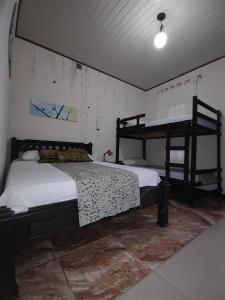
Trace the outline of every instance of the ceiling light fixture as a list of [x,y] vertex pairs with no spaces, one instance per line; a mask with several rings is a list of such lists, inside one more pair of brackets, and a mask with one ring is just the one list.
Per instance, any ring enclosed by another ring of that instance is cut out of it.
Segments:
[[156,34],[155,38],[154,39],[154,44],[156,48],[160,49],[164,47],[166,45],[167,41],[167,34],[163,31],[164,27],[164,25],[162,23],[163,20],[165,19],[166,15],[164,12],[162,12],[157,15],[157,20],[161,22],[160,27],[160,32]]

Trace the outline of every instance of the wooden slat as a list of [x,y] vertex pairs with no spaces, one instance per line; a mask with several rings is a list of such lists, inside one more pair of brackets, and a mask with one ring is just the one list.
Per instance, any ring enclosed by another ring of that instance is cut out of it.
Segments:
[[0,221],[6,219],[7,219],[13,216],[14,214],[12,210],[11,209],[4,206],[2,207],[0,207]]
[[186,149],[185,148],[184,146],[171,146],[170,145],[169,150],[177,151],[181,151]]
[[169,179],[170,177],[170,152],[169,150],[171,141],[171,137],[169,133],[170,132],[167,132],[166,137],[166,161],[165,165],[166,169],[166,179]]
[[211,106],[202,101],[198,99],[197,100],[197,105],[199,105],[212,112],[216,114],[218,113],[218,110],[217,110]]
[[139,119],[145,117],[145,114],[140,114],[138,115],[137,115],[130,117],[125,118],[120,120],[120,123],[126,123],[127,121]]
[[185,167],[185,165],[180,163],[169,163],[169,165],[170,167],[183,168]]
[[[195,171],[195,173],[196,175],[203,174],[217,173],[218,171],[218,169],[216,168],[213,168],[209,169],[199,169]],[[223,170],[221,169],[220,169],[221,171]]]
[[220,111],[218,111],[217,114],[217,178],[218,184],[217,182],[217,187],[220,192],[222,192],[222,184],[221,186],[222,181],[222,177],[221,158],[221,134],[222,136],[221,129],[221,117],[222,115]]
[[197,112],[197,117],[199,117],[203,119],[213,123],[216,124],[217,124],[217,120],[212,118],[208,116],[203,114],[204,113]]

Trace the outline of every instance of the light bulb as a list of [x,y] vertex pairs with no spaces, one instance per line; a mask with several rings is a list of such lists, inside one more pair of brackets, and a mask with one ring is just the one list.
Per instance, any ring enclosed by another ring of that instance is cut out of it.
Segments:
[[155,47],[161,49],[159,48],[163,48],[166,45],[167,41],[167,34],[165,32],[161,31],[155,36],[154,43]]

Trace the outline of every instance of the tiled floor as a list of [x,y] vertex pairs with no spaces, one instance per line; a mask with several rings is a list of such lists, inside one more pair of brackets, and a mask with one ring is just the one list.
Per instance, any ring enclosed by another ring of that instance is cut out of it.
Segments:
[[[20,299],[47,299],[83,299],[114,299],[123,294],[120,299],[175,299],[195,299],[201,299],[220,300],[219,295],[224,292],[220,289],[225,273],[225,243],[223,238],[225,231],[225,221],[221,221],[216,227],[210,227],[209,234],[204,233],[185,247],[185,245],[204,230],[225,216],[225,207],[221,209],[210,206],[204,208],[192,209],[185,205],[171,201],[170,208],[170,226],[161,230],[155,223],[156,207],[151,207],[139,209],[124,215],[110,219],[85,227],[78,233],[42,243],[24,250],[17,258],[17,280],[20,292]],[[214,279],[215,283],[208,292],[210,279]],[[219,247],[205,247],[213,243]],[[214,257],[215,261],[210,263],[210,257]],[[217,234],[219,229],[221,235]],[[173,256],[177,251],[177,255]]]
[[199,300],[225,300],[225,217],[220,222],[205,231],[182,249],[166,262],[152,272],[152,273],[122,296],[117,299],[120,300],[132,300],[136,299],[147,300],[161,300],[165,299],[170,300],[180,299]]

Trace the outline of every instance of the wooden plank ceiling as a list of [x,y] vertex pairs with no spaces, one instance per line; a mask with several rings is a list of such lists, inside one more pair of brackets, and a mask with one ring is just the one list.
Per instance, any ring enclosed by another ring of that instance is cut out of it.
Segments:
[[[20,10],[17,31],[17,36],[21,37],[56,51],[93,67],[145,90],[164,82],[188,71],[225,55],[225,0],[219,0],[84,0],[21,0]],[[156,19],[157,13],[162,11],[166,13],[165,30],[168,35],[168,43],[162,50],[155,49],[153,43],[154,36],[159,31],[159,23]]]

